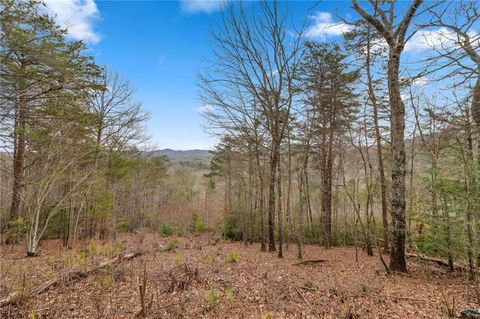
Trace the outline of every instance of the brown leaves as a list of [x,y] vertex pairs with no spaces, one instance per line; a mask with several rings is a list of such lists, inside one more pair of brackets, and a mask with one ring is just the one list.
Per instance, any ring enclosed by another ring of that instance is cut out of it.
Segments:
[[[99,311],[115,318],[132,318],[140,310],[138,280],[146,269],[148,273],[148,284],[145,304],[150,304],[146,318],[171,317],[234,318],[347,318],[446,318],[448,310],[444,304],[441,292],[445,294],[451,312],[452,297],[455,296],[455,308],[457,312],[465,308],[476,308],[466,302],[463,276],[448,274],[443,267],[432,263],[421,263],[413,258],[409,263],[410,272],[408,276],[387,275],[377,256],[369,257],[360,253],[359,261],[355,262],[355,248],[332,248],[327,250],[316,246],[305,246],[305,257],[309,260],[329,260],[300,267],[291,265],[296,263],[296,253],[294,245],[285,250],[284,259],[278,259],[275,254],[260,252],[257,244],[245,247],[242,243],[212,242],[208,235],[181,239],[175,254],[153,249],[163,246],[170,238],[159,239],[148,233],[141,244],[142,251],[151,251],[141,257],[121,262],[117,272],[113,270],[109,274],[113,281],[110,288],[101,290],[95,276],[89,276],[68,286],[61,285],[29,300],[28,304],[18,306],[18,316],[23,317],[30,311],[35,311],[38,316],[61,318],[91,318],[99,315]],[[31,269],[32,277],[41,277],[47,266],[41,263],[44,257],[16,260],[15,265],[34,262]],[[241,257],[236,263],[225,262],[225,253],[229,251],[237,251]],[[218,291],[218,298],[214,307],[210,307],[206,298],[211,291]],[[137,249],[137,242],[129,238],[126,244],[128,251]],[[47,252],[50,259],[60,253],[53,244]],[[199,244],[203,250],[186,248],[185,242],[190,242],[189,248]],[[2,262],[11,262],[8,253],[2,255]],[[93,304],[93,299],[98,300],[97,305]]]

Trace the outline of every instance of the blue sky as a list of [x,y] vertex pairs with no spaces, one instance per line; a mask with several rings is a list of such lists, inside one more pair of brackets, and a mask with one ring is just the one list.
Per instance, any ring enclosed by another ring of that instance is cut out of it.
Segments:
[[[203,121],[200,112],[201,106],[196,98],[195,72],[206,68],[211,55],[210,44],[210,25],[218,22],[223,0],[133,1],[57,0],[45,0],[48,8],[59,24],[68,28],[72,38],[85,40],[91,53],[101,65],[105,65],[118,72],[136,89],[136,98],[143,102],[144,108],[152,114],[147,127],[151,140],[157,147],[178,149],[211,148],[217,140],[207,135],[202,128]],[[340,41],[342,33],[350,28],[338,20],[337,13],[350,20],[355,16],[352,10],[350,1],[324,1],[312,9],[316,1],[292,1],[287,4],[300,24],[306,18],[310,25],[307,34],[310,38],[334,41]],[[407,49],[413,53],[424,51],[420,37]],[[255,5],[253,0],[246,5]],[[425,34],[431,38],[432,34]]]
[[121,73],[136,89],[136,97],[143,102],[145,107],[151,114],[148,130],[153,142],[161,148],[188,149],[193,148],[206,148],[214,144],[214,140],[209,138],[200,125],[202,120],[198,110],[200,106],[196,100],[195,70],[202,67],[209,55],[208,37],[210,14],[190,14],[183,12],[178,2],[168,1],[129,2],[99,1],[97,5],[102,19],[96,26],[103,39],[93,46],[98,61]]
[[[201,106],[196,98],[195,72],[206,67],[211,55],[209,34],[211,23],[215,23],[220,16],[222,1],[104,1],[82,0],[46,0],[47,5],[57,17],[59,23],[68,27],[73,37],[85,40],[99,63],[109,66],[113,70],[118,72],[135,87],[137,99],[143,102],[144,108],[151,113],[151,119],[147,126],[152,142],[160,148],[187,149],[196,148],[208,148],[214,145],[216,140],[203,131],[200,112]],[[289,4],[299,20],[304,19],[307,11],[315,2],[297,2]],[[328,2],[322,7],[329,7],[333,12],[340,6],[349,6],[348,2],[339,3]]]

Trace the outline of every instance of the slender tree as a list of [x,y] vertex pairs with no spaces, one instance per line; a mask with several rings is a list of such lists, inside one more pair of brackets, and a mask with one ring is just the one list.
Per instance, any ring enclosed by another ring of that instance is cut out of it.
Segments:
[[372,25],[385,40],[389,48],[387,74],[391,119],[392,167],[391,213],[392,217],[392,229],[393,233],[389,267],[391,271],[407,272],[407,268],[405,256],[405,232],[406,228],[405,211],[405,184],[406,164],[405,141],[405,107],[401,98],[399,78],[401,55],[410,36],[408,31],[419,8],[424,0],[413,0],[404,14],[400,19],[395,10],[396,1],[391,1],[385,4],[383,2],[375,1],[370,2],[373,13],[369,13],[359,5],[358,0],[352,0],[353,7],[365,21]]

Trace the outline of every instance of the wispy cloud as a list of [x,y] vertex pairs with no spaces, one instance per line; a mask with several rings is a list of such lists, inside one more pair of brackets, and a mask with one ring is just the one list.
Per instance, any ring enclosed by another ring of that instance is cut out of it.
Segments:
[[208,104],[204,105],[198,108],[197,111],[201,114],[212,113],[214,111],[214,107],[212,105]]
[[180,0],[181,7],[182,11],[189,13],[210,13],[221,10],[225,4],[227,0]]
[[430,83],[429,79],[425,76],[423,76],[418,78],[413,81],[413,84],[419,87],[423,87],[429,85]]
[[334,21],[331,13],[325,12],[318,12],[314,15],[308,17],[313,21],[312,25],[307,28],[305,35],[309,38],[320,38],[328,36],[338,36],[351,30],[352,28],[351,26],[345,23],[341,22],[336,22]]
[[453,32],[446,28],[442,27],[437,29],[429,30],[420,30],[409,40],[405,46],[405,51],[415,52],[417,53],[433,49],[438,49],[451,47],[456,42],[456,38]]
[[54,16],[58,24],[62,27],[67,28],[71,37],[77,40],[83,40],[90,43],[98,43],[101,39],[101,37],[94,28],[94,22],[100,17],[100,13],[94,0],[43,0],[47,7],[47,11],[49,15]]

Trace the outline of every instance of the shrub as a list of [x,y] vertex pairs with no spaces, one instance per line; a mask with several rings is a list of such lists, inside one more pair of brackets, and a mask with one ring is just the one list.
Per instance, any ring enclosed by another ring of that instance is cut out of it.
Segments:
[[182,265],[184,262],[183,255],[178,253],[175,256],[175,264],[178,266]]
[[187,231],[183,228],[179,227],[180,228],[176,228],[175,233],[177,237],[185,237],[187,235]]
[[201,216],[199,214],[195,213],[192,216],[192,224],[193,232],[196,233],[201,233],[207,230],[207,226],[205,222]]
[[127,232],[132,231],[133,228],[130,222],[125,218],[118,218],[115,226],[117,231],[120,232]]
[[96,242],[97,241],[91,240],[88,247],[88,252],[93,255],[97,253],[99,249],[98,250],[98,246]]
[[178,240],[176,239],[172,239],[168,241],[164,250],[167,251],[175,251],[178,247]]
[[213,307],[216,303],[220,297],[220,293],[216,290],[211,290],[206,296],[206,301],[209,307]]
[[102,290],[100,291],[105,291],[109,289],[113,286],[114,282],[114,276],[111,274],[104,274],[97,276],[94,283],[97,289]]
[[220,228],[221,235],[223,239],[237,241],[241,240],[243,236],[241,230],[233,223],[229,221],[226,221]]
[[232,289],[233,288],[227,288],[225,291],[225,298],[229,303],[233,303],[234,299],[234,293]]
[[121,242],[115,242],[114,244],[102,246],[98,249],[100,253],[106,256],[110,256],[112,257],[117,255],[121,253],[124,249],[124,244]]
[[362,293],[364,294],[368,293],[369,289],[367,285],[362,285],[361,290]]
[[172,235],[174,231],[173,227],[169,224],[165,223],[161,223],[159,227],[159,232],[161,236],[166,237],[170,236]]
[[273,319],[274,317],[274,316],[271,312],[267,312],[263,317],[265,319]]
[[237,252],[235,251],[231,251],[227,253],[226,258],[225,257],[226,262],[236,263],[239,259],[239,256]]
[[9,221],[8,229],[5,234],[5,237],[11,240],[12,242],[17,243],[23,235],[25,235],[28,229],[28,225],[26,221],[26,220],[21,217],[20,217],[10,222]]

